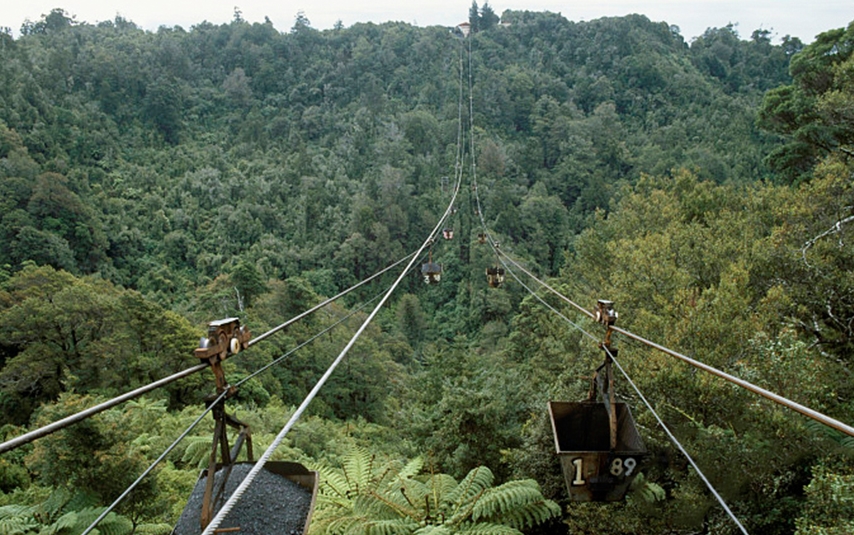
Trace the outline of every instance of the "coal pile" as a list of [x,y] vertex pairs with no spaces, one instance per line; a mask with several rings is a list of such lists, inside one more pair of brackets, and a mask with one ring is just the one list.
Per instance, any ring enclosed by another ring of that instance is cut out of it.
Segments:
[[[262,469],[220,525],[219,529],[226,528],[239,527],[238,535],[302,535],[310,509],[312,496],[309,490],[277,474]],[[203,477],[197,483],[182,514],[171,535],[200,535],[202,531],[200,525],[201,506],[207,478]],[[226,482],[222,499],[214,505],[214,514],[218,512],[252,468],[252,464],[235,464]],[[215,491],[223,476],[223,469],[215,473]]]

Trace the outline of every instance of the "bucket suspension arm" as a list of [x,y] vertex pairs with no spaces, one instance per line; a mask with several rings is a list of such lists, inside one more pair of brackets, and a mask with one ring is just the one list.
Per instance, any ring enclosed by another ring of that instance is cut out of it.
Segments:
[[612,347],[611,339],[612,327],[615,323],[618,315],[613,306],[613,302],[604,300],[598,300],[595,317],[598,322],[606,326],[606,332],[604,341],[598,345],[605,354],[604,362],[596,371],[591,381],[591,385],[588,396],[589,401],[595,400],[597,392],[597,387],[608,413],[610,438],[610,450],[615,450],[617,446],[617,432],[616,399],[614,387],[614,379],[612,369],[613,357],[617,356],[617,349]]
[[[251,435],[248,425],[227,414],[224,402],[236,394],[237,388],[227,383],[222,366],[222,362],[246,347],[250,337],[248,329],[240,326],[238,318],[228,318],[209,323],[208,330],[208,337],[202,339],[200,346],[194,353],[199,359],[208,363],[214,375],[216,387],[216,394],[207,398],[207,404],[215,403],[212,409],[215,426],[207,472],[207,477],[200,515],[201,530],[204,530],[213,518],[214,504],[220,501],[233,463],[237,458],[244,441],[247,446],[247,458],[253,462]],[[223,471],[214,498],[214,481],[218,466],[217,459],[217,449],[220,449]],[[227,430],[228,425],[238,430],[238,435],[233,448],[229,449]],[[217,401],[224,392],[225,396]]]

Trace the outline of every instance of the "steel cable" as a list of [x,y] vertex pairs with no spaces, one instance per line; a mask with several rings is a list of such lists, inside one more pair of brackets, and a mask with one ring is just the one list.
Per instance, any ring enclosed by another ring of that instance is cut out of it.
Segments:
[[[120,503],[134,490],[145,477],[183,440],[214,407],[218,403],[225,397],[228,392],[224,390],[202,413],[138,478],[97,518],[91,524],[81,535],[87,535]],[[385,293],[381,292],[369,300],[359,305],[330,325],[268,364],[237,382],[234,386],[238,387],[253,378],[280,363],[299,350],[343,323]]]
[[460,171],[448,206],[436,225],[424,241],[407,266],[400,274],[347,344],[321,377],[271,444],[254,465],[250,471],[210,522],[205,528],[201,535],[211,535],[217,530],[224,519],[239,501],[246,490],[252,483],[276,449],[290,431],[334,371],[343,360],[398,286],[414,265],[416,259],[427,247],[432,245],[441,228],[447,219],[452,214],[462,179],[462,174]]
[[[623,368],[608,348],[604,347],[608,355],[630,384],[670,439],[683,454],[689,462],[727,514],[745,535],[750,535],[714,487],[679,441],[672,433]],[[575,323],[571,321],[558,311],[522,282],[512,269],[500,258],[503,266],[527,291],[545,306],[591,339],[598,342],[598,339]]]

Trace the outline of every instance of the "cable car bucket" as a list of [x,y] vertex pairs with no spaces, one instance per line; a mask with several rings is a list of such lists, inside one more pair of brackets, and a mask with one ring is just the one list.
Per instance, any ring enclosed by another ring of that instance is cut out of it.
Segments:
[[[254,467],[251,432],[248,425],[227,414],[224,403],[236,394],[237,389],[226,380],[221,362],[248,346],[250,331],[241,325],[238,318],[228,318],[208,323],[208,334],[193,353],[212,368],[216,385],[216,394],[206,398],[211,407],[215,425],[208,466],[200,475],[186,506],[171,535],[198,535],[204,531],[218,511]],[[298,463],[280,461],[266,463],[246,492],[238,507],[231,510],[224,520],[233,526],[216,530],[217,533],[237,531],[246,535],[303,535],[307,533],[316,498],[319,481],[317,472],[310,471]],[[240,431],[233,446],[229,448],[227,427],[232,427]],[[235,462],[245,442],[248,462]]]
[[429,261],[423,264],[421,270],[424,282],[427,284],[436,284],[440,282],[443,270],[441,264],[434,263],[432,257],[432,249],[429,254]]
[[[617,350],[610,347],[610,327],[615,322],[617,315],[609,301],[600,301],[596,319],[609,327],[602,348],[606,350],[606,360],[597,370],[592,381],[588,400],[581,402],[549,401],[548,406],[555,442],[556,452],[560,459],[562,471],[571,501],[621,501],[625,496],[647,452],[627,404],[616,402],[611,371],[612,355],[616,356]],[[601,401],[595,401],[598,390]]]
[[[283,461],[267,461],[251,486],[246,491],[242,498],[223,520],[223,528],[216,531],[221,533],[234,532],[244,535],[304,535],[308,533],[315,505],[319,484],[319,474],[298,463]],[[198,535],[203,531],[200,527],[200,509],[198,505],[207,484],[209,469],[205,469],[201,473],[187,504],[171,535]],[[216,513],[255,464],[251,462],[239,462],[230,467],[232,474],[228,477],[224,495],[214,504]],[[219,465],[213,478],[218,481],[223,478],[225,467]]]

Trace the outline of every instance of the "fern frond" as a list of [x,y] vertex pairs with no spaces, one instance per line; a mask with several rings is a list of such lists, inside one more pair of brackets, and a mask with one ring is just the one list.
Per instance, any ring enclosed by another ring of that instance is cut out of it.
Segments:
[[172,527],[170,524],[160,523],[155,524],[150,523],[138,525],[134,533],[136,535],[169,535],[172,531]]
[[[345,516],[332,519],[326,523],[326,529],[316,533],[322,533],[325,535],[365,535],[364,525],[368,522],[368,519],[360,516]],[[313,524],[311,531],[315,533]]]
[[413,520],[405,518],[397,518],[395,519],[370,521],[364,524],[364,527],[366,535],[409,535],[419,526]]
[[638,472],[631,484],[631,490],[640,495],[641,499],[649,503],[657,502],[666,499],[666,491],[656,483],[648,481],[644,476],[643,472]]
[[371,488],[373,465],[375,456],[366,449],[358,446],[354,446],[349,454],[345,457],[343,465],[343,472],[348,481],[350,489],[360,492],[360,490]]
[[354,511],[369,517],[381,520],[387,520],[403,518],[409,518],[418,519],[419,515],[411,506],[402,499],[395,500],[393,494],[387,497],[372,491],[368,493],[359,495],[354,501]]
[[36,509],[35,507],[14,504],[0,507],[0,533],[8,535],[24,535],[37,528],[39,524],[33,515]]
[[416,530],[413,535],[451,535],[455,532],[450,529],[446,526],[442,525],[427,525]]
[[456,532],[462,535],[522,535],[522,532],[506,525],[490,523],[479,523],[475,524],[467,524]]
[[319,489],[320,495],[332,498],[337,497],[337,498],[348,499],[355,489],[351,488],[349,481],[340,469],[334,468],[324,463],[319,463],[310,465],[310,468],[318,472],[320,484]]
[[397,476],[400,479],[405,479],[412,478],[416,476],[422,471],[424,464],[423,458],[419,456],[414,459],[410,460],[402,469],[398,471]]
[[432,474],[425,482],[426,489],[431,495],[431,504],[436,500],[440,503],[446,503],[449,501],[447,497],[458,485],[457,481],[449,475],[445,474]]
[[[55,535],[61,533],[65,533],[69,532],[78,526],[79,520],[77,512],[68,512],[59,517],[57,520],[50,525],[42,529],[39,533],[39,535]],[[83,526],[82,530],[87,526]]]
[[[127,518],[114,513],[110,513],[102,520],[98,524],[97,529],[100,535],[128,535],[133,533],[133,523]],[[86,509],[76,512],[77,524],[74,526],[82,532],[84,530],[101,515],[106,508],[100,507],[97,508],[91,507]]]
[[511,509],[511,510],[504,512],[501,518],[501,523],[520,530],[530,528],[540,524],[544,523],[550,519],[561,515],[561,509],[559,505],[550,500],[541,499],[535,502],[531,502]]
[[[533,525],[540,522],[539,518],[550,518],[556,506],[553,502],[544,499],[536,481],[529,479],[508,482],[498,487],[486,490],[472,509],[472,520],[477,521],[481,520],[507,524],[517,527]],[[560,514],[559,507],[556,514]]]
[[492,486],[494,479],[493,473],[485,465],[472,469],[460,483],[453,489],[448,492],[445,497],[446,501],[459,507],[463,504],[469,502],[479,495],[486,489]]
[[38,506],[38,510],[46,516],[52,522],[54,518],[60,515],[65,507],[72,500],[72,494],[67,488],[57,488],[51,493],[47,499]]
[[211,437],[190,436],[185,439],[186,446],[183,454],[181,460],[189,466],[194,466],[201,469],[205,467],[209,463],[211,447]]
[[0,521],[13,518],[32,516],[37,509],[35,506],[29,506],[14,504],[10,504],[12,505],[0,506]]

